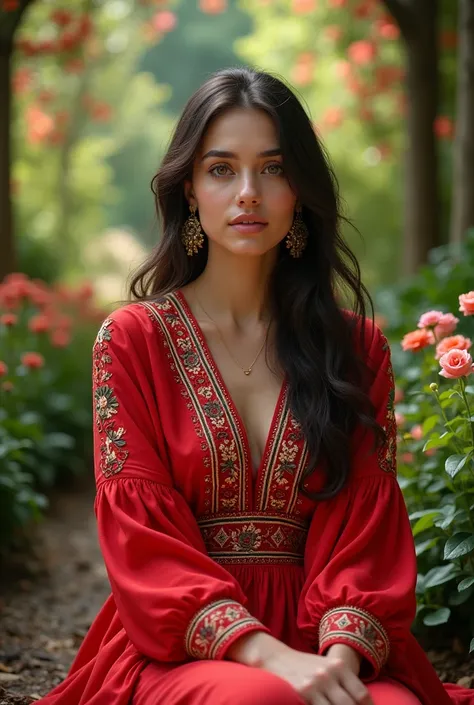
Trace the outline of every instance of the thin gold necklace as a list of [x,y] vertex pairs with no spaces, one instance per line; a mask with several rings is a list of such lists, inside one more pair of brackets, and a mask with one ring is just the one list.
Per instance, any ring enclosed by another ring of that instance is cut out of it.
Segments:
[[265,336],[264,341],[256,356],[250,366],[244,369],[239,362],[235,358],[226,343],[223,335],[219,327],[213,318],[211,317],[202,304],[197,294],[195,288],[194,290],[195,295],[198,303],[201,308],[205,314],[209,319],[215,326],[221,340],[223,344],[229,355],[233,361],[243,372],[246,376],[250,375],[255,364],[259,358],[265,347],[267,341],[268,327]]

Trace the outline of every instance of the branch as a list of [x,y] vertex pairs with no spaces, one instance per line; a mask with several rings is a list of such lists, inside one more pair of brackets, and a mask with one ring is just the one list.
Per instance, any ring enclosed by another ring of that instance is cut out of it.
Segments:
[[23,14],[29,5],[30,5],[36,0],[21,0],[20,4],[17,10],[9,12],[3,11],[0,10],[0,48],[4,50],[10,51],[15,33],[20,23]]
[[388,10],[400,28],[401,33],[404,37],[408,36],[413,26],[414,15],[413,14],[410,0],[382,0]]

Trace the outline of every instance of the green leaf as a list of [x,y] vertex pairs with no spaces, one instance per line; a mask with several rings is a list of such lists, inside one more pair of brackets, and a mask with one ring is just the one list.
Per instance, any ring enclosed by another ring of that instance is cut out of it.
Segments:
[[446,446],[454,435],[453,432],[446,432],[441,435],[437,434],[433,434],[423,446],[423,452],[432,448],[437,448]]
[[6,476],[4,476],[0,475],[0,487],[5,487],[9,489],[15,489],[16,485],[17,484],[13,478]]
[[474,651],[474,637],[471,641],[470,645],[469,652],[470,653]]
[[399,476],[398,481],[398,483],[402,490],[408,489],[411,485],[417,485],[417,479],[415,478],[410,478],[402,476]]
[[409,516],[410,521],[413,520],[421,518],[419,517],[424,517],[429,515],[443,513],[443,509],[442,508],[438,509],[434,509],[433,508],[429,509],[419,510],[412,512]]
[[435,494],[439,492],[444,489],[445,489],[446,485],[446,482],[444,478],[440,478],[436,480],[426,488],[429,493],[431,494]]
[[74,398],[70,395],[55,393],[57,394],[51,394],[48,399],[49,407],[55,411],[60,412],[67,412],[73,407],[74,403]]
[[28,426],[35,425],[41,422],[41,416],[36,412],[29,411],[21,414],[18,420],[22,425]]
[[461,556],[468,554],[474,550],[474,534],[470,534],[466,532],[458,532],[447,540],[444,550],[444,558],[447,560],[452,560]]
[[420,533],[433,526],[435,517],[439,516],[439,510],[434,510],[419,519],[415,524],[412,531],[414,536],[416,536]]
[[427,626],[434,626],[447,623],[449,619],[451,612],[450,608],[443,607],[427,615],[423,619],[423,623]]
[[445,469],[448,475],[453,478],[460,472],[466,463],[469,457],[469,453],[468,455],[455,454],[450,456],[446,460],[445,465]]
[[465,590],[473,585],[474,585],[474,576],[470,576],[472,577],[465,578],[458,584],[458,588],[457,588],[459,592]]
[[438,415],[434,415],[430,416],[423,422],[422,427],[424,435],[426,435],[438,424],[439,420],[439,419]]
[[438,586],[450,581],[456,576],[456,567],[452,563],[435,567],[428,571],[424,578],[423,587],[425,589]]
[[449,596],[448,603],[451,606],[458,606],[467,602],[471,597],[474,591],[474,587],[472,585],[471,587],[461,592],[454,592]]
[[439,396],[440,401],[444,401],[449,398],[452,392],[452,390],[447,390],[440,393]]
[[57,433],[50,433],[45,436],[44,441],[45,445],[50,448],[61,449],[65,449],[69,450],[75,447],[75,441],[73,437],[63,433],[55,432]]
[[437,537],[435,538],[426,540],[416,545],[416,555],[419,556],[434,546],[440,538],[441,537]]
[[444,512],[444,516],[437,518],[434,523],[435,526],[444,530],[445,530],[451,525],[455,518],[457,513],[461,510],[456,510],[455,504],[449,507],[443,507]]

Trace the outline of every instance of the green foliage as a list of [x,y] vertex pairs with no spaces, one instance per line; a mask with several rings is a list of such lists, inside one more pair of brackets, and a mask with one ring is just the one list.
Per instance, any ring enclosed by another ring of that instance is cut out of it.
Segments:
[[92,456],[91,439],[91,347],[98,323],[106,315],[93,306],[90,287],[82,287],[76,291],[64,288],[50,289],[21,275],[14,275],[0,286],[0,553],[6,551],[31,523],[40,519],[47,504],[46,491],[59,484],[65,486],[76,475],[84,471]]
[[460,319],[455,333],[468,338],[465,347],[469,348],[474,335],[473,318],[459,313],[459,295],[472,290],[472,273],[474,266],[474,231],[470,231],[462,248],[444,246],[430,252],[430,264],[423,268],[416,277],[395,287],[382,289],[376,299],[377,307],[388,323],[384,331],[393,342],[392,352],[398,389],[403,391],[403,398],[397,405],[399,428],[399,478],[413,526],[419,569],[417,588],[419,625],[427,626],[450,625],[467,638],[474,635],[474,377],[470,374],[454,379],[446,379],[440,375],[440,362],[435,359],[435,346],[444,338],[435,332],[435,342],[416,352],[404,352],[400,345],[401,336],[407,333],[406,324],[409,320],[414,330],[421,314],[429,310],[436,310],[457,315]]
[[[160,109],[169,97],[169,89],[157,83],[151,74],[137,71],[138,62],[148,46],[143,40],[143,23],[150,11],[145,8],[137,11],[132,0],[92,4],[89,17],[94,26],[93,37],[81,45],[73,57],[54,53],[27,58],[19,52],[14,57],[14,77],[23,70],[28,78],[26,85],[15,92],[13,130],[14,161],[12,166],[16,233],[19,242],[27,232],[28,246],[53,249],[64,274],[73,278],[81,275],[84,267],[81,256],[84,249],[109,223],[118,223],[123,205],[122,188],[127,185],[115,180],[114,159],[138,140],[145,139],[147,144],[146,161],[142,165],[142,190],[147,193],[148,170],[150,180],[161,153],[161,143],[169,131],[170,119],[160,119]],[[47,39],[55,34],[51,3],[39,2],[32,4],[16,40]],[[83,12],[86,6],[79,0],[62,5],[71,14]],[[71,59],[79,62],[79,70],[68,68]],[[152,214],[152,200],[149,195],[149,213]]]
[[[399,69],[402,65],[400,42],[381,41],[377,58],[368,66],[351,68],[358,71],[358,82],[367,85],[371,92],[363,104],[374,116],[369,120],[362,119],[360,94],[349,89],[339,72],[344,65],[348,66],[347,49],[352,42],[369,38],[373,32],[369,20],[356,19],[347,7],[341,10],[332,9],[325,3],[317,3],[314,12],[298,15],[293,13],[291,0],[282,0],[264,5],[250,0],[242,0],[242,5],[254,20],[253,34],[236,42],[237,52],[249,63],[272,71],[296,87],[319,134],[326,146],[339,181],[346,206],[346,212],[364,237],[363,241],[349,228],[344,233],[363,264],[366,283],[370,286],[379,281],[393,281],[399,254],[399,234],[402,228],[402,177],[400,160],[393,156],[401,154],[403,130],[398,104],[402,85],[396,81],[390,91],[374,91],[377,67],[389,65]],[[298,76],[298,63],[304,55],[312,56],[314,65],[310,78]],[[340,124],[325,124],[330,111],[339,111]],[[326,32],[327,27],[336,27],[342,38],[335,42]]]
[[[138,64],[140,74],[166,86],[166,102],[148,113],[145,121],[137,114],[130,123],[131,132],[129,141],[120,148],[110,161],[115,173],[114,183],[125,196],[107,209],[108,224],[119,227],[127,225],[137,232],[141,242],[151,248],[157,240],[154,200],[149,187],[151,180],[157,171],[167,145],[168,139],[177,117],[192,94],[211,73],[224,67],[241,65],[243,61],[236,54],[233,47],[235,39],[243,36],[251,30],[251,21],[247,14],[239,9],[237,0],[232,0],[226,12],[214,15],[205,14],[199,10],[197,2],[180,2],[174,9],[177,19],[177,24],[174,30],[144,52]],[[126,102],[131,107],[137,103],[135,99]],[[151,94],[143,91],[142,96]]]
[[51,284],[61,278],[62,262],[57,250],[48,245],[47,241],[24,235],[17,240],[17,245],[18,269],[23,272],[29,277],[39,279],[49,284]]
[[[423,312],[430,309],[441,309],[446,312],[450,311],[455,313],[458,309],[458,294],[472,290],[472,274],[474,266],[474,228],[466,233],[465,241],[460,245],[444,245],[430,251],[427,265],[421,268],[416,276],[401,280],[395,285],[378,288],[376,295],[376,308],[387,321],[387,335],[398,340],[406,333],[407,321],[416,321]],[[401,353],[401,348],[397,346],[394,352],[397,364],[407,363],[409,358]],[[468,335],[469,330],[469,322],[461,317],[458,329],[460,333]],[[417,375],[418,365],[415,365],[411,374]]]
[[[403,154],[405,148],[404,87],[403,73],[405,61],[402,39],[381,37],[377,22],[389,19],[385,4],[380,0],[367,15],[358,11],[365,3],[349,2],[339,9],[326,2],[315,2],[313,10],[295,13],[293,0],[275,0],[269,3],[241,0],[241,6],[253,20],[253,32],[236,43],[236,51],[245,61],[275,73],[296,87],[331,157],[346,206],[346,213],[363,235],[363,241],[349,227],[344,233],[362,265],[365,283],[371,288],[383,282],[394,283],[399,270],[404,193]],[[455,52],[441,43],[440,78],[442,96],[441,113],[451,117],[454,112]],[[441,218],[447,225],[451,195],[451,142],[439,144],[442,189]],[[440,4],[440,33],[456,27],[456,3],[444,0]],[[350,48],[356,42],[373,45],[374,59],[357,62],[351,57]],[[385,68],[397,79],[382,80]]]
[[152,73],[157,81],[164,82],[170,86],[171,94],[165,110],[174,117],[181,112],[190,96],[212,72],[225,67],[241,65],[243,60],[235,54],[234,41],[250,32],[252,28],[252,21],[248,14],[240,8],[238,0],[230,0],[226,11],[221,14],[205,14],[198,9],[198,2],[188,2],[182,0],[176,8],[177,27],[155,46],[151,47],[143,56],[140,63],[140,69]]

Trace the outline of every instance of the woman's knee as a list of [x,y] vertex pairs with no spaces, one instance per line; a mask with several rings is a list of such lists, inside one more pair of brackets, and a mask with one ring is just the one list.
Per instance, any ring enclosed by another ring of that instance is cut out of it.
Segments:
[[390,679],[381,679],[366,685],[372,698],[374,705],[421,705],[419,699],[409,690],[401,684]]
[[232,701],[232,705],[266,705],[304,705],[304,700],[299,696],[291,685],[279,677],[269,672],[257,669],[248,669],[243,678],[235,684],[237,698]]
[[165,674],[153,664],[149,664],[142,673],[133,697],[133,705],[157,705],[164,702],[174,705],[245,705],[305,705],[304,701],[288,683],[272,673],[233,662],[223,661],[203,661],[189,663],[170,670]]

